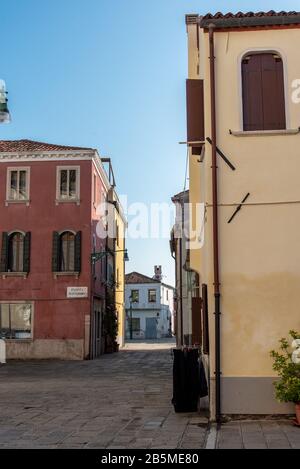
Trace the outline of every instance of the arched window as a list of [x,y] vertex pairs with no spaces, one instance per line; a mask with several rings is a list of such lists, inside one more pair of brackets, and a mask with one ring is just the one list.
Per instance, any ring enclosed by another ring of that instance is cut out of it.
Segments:
[[8,271],[13,272],[23,272],[24,262],[24,234],[17,232],[13,233],[9,236],[8,245]]
[[242,76],[243,98],[243,127],[245,131],[270,130],[278,130],[286,128],[285,99],[283,63],[282,59],[278,54],[271,52],[266,52],[262,53],[250,53],[245,56],[242,61]]
[[69,230],[59,232],[53,232],[52,266],[52,271],[55,273],[62,272],[70,272],[74,274],[79,274],[81,270],[81,230],[75,233]]
[[74,272],[75,268],[75,235],[71,232],[65,232],[60,235],[60,271],[65,272]]

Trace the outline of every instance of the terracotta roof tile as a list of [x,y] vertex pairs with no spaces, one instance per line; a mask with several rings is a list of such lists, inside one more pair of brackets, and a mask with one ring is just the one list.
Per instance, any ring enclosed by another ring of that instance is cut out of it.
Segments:
[[128,284],[135,284],[154,283],[160,283],[160,281],[149,277],[145,275],[141,274],[137,272],[133,272],[128,274],[125,276],[125,283]]
[[218,12],[214,14],[209,13],[202,17],[202,19],[206,20],[207,19],[218,19],[237,18],[260,17],[266,17],[295,16],[300,14],[300,13],[295,11],[288,11],[290,12],[284,11],[276,12],[272,10],[268,12],[245,12],[247,13],[241,12],[235,13],[229,12],[224,14],[220,12]]
[[0,140],[0,152],[31,152],[54,151],[69,151],[73,150],[77,151],[84,150],[95,151],[92,148],[78,147],[59,145],[41,142],[23,139],[24,140]]

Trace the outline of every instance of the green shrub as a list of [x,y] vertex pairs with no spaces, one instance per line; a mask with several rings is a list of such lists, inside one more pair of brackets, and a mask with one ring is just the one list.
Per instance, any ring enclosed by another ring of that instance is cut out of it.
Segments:
[[[300,364],[293,361],[293,352],[290,344],[287,339],[284,338],[280,340],[280,351],[271,351],[271,356],[274,360],[273,369],[277,372],[280,379],[274,383],[276,393],[276,397],[279,402],[287,402],[300,403]],[[290,331],[290,335],[293,341],[294,340],[300,339],[300,334],[294,331]]]

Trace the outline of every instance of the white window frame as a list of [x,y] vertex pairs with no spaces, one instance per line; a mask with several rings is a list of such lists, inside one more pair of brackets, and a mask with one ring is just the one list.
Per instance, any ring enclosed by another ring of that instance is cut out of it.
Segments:
[[[148,302],[149,304],[153,304],[157,302],[157,289],[153,288],[149,288],[151,289],[148,289]],[[150,301],[150,291],[152,294],[155,293],[155,301]]]
[[14,304],[21,305],[31,305],[31,333],[30,337],[26,338],[4,339],[7,341],[14,342],[28,342],[33,341],[34,321],[34,315],[35,303],[30,301],[26,301],[2,300],[1,302],[0,300],[0,305],[5,304],[16,305]]
[[[30,167],[27,167],[17,166],[15,167],[8,167],[7,169],[6,190],[6,205],[11,204],[18,203],[29,204],[30,188]],[[26,175],[26,184],[25,188],[26,194],[26,198],[24,199],[19,198],[17,199],[13,199],[10,197],[11,193],[11,173],[15,171],[16,171],[18,172],[18,186],[19,184],[19,172],[23,171],[25,171]]]
[[[78,206],[80,203],[80,166],[74,166],[65,165],[61,166],[57,166],[56,171],[56,204],[65,203],[76,203]],[[62,198],[60,192],[60,173],[64,170],[70,171],[75,169],[76,173],[76,194],[75,198]]]

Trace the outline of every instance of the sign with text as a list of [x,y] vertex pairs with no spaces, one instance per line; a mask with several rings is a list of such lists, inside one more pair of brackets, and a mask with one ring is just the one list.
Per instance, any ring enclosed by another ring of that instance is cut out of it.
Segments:
[[88,287],[67,287],[67,298],[87,298],[88,296]]

